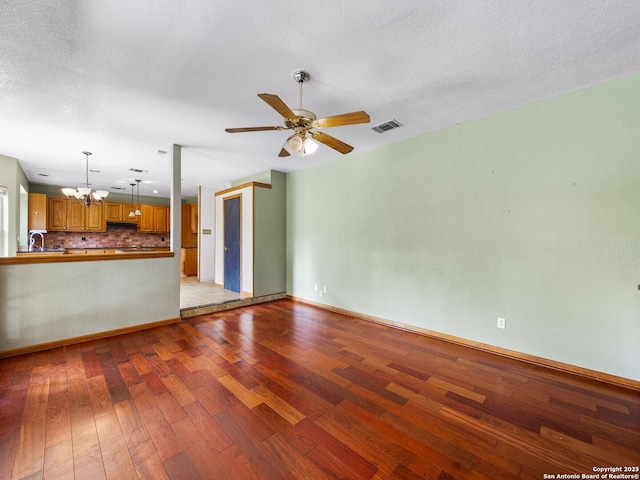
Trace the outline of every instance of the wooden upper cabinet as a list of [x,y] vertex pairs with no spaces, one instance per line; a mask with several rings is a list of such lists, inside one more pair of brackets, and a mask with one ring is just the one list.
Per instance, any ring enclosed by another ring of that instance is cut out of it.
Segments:
[[87,213],[85,205],[75,201],[68,201],[67,212],[67,231],[83,231],[85,227],[85,217]]
[[45,194],[28,193],[28,230],[47,230],[47,199]]
[[198,233],[198,205],[199,204],[195,203],[194,204],[190,204],[190,232],[196,234]]
[[110,222],[137,222],[140,216],[129,217],[129,212],[137,210],[137,205],[128,204],[112,202],[106,202],[105,204],[104,211],[105,221]]
[[169,208],[167,207],[162,207],[154,206],[154,221],[155,231],[158,233],[165,233],[169,231],[169,214],[168,216]]
[[165,233],[169,232],[169,207],[149,205],[140,205],[141,214],[142,214],[138,223],[138,231],[142,233]]
[[47,229],[51,231],[85,232],[89,231],[98,232],[102,232],[106,231],[106,227],[104,219],[104,204],[92,204],[88,208],[83,204],[76,201],[61,197],[52,197],[48,199],[48,220]]
[[85,207],[86,212],[85,215],[85,223],[84,227],[85,231],[100,232],[106,232],[106,226],[104,218],[104,204],[93,204],[88,208]]
[[192,227],[195,219],[196,225],[196,231],[197,229],[197,215],[194,219],[193,215],[194,211],[193,206],[198,204],[181,204],[181,247],[197,247],[197,234],[192,231]]
[[57,197],[48,197],[47,226],[47,231],[67,231],[67,208],[69,201],[67,198]]
[[150,233],[154,231],[154,220],[155,222],[154,213],[154,207],[151,205],[140,205],[141,214],[142,214],[138,223],[138,231],[145,233]]
[[104,212],[105,216],[105,221],[122,221],[123,215],[123,203],[105,202]]

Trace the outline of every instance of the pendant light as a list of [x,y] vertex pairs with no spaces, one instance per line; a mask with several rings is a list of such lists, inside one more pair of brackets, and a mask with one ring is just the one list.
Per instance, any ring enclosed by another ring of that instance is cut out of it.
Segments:
[[136,215],[133,209],[134,205],[134,190],[135,184],[133,183],[131,183],[131,200],[130,211],[128,215],[129,218],[132,218]]
[[137,208],[135,212],[135,216],[141,216],[140,205],[139,192],[139,188],[141,180],[138,179],[134,181],[138,182],[137,183]]
[[86,169],[85,186],[76,188],[62,188],[62,192],[69,199],[75,198],[78,202],[83,203],[87,208],[92,204],[99,204],[108,196],[109,192],[104,190],[97,190],[93,192],[89,187],[88,172],[89,174],[88,161],[89,155],[92,155],[92,152],[84,151],[82,152],[86,157]]

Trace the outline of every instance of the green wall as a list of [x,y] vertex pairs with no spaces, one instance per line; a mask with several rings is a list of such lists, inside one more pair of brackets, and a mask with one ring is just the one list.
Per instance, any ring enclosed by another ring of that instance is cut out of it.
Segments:
[[253,265],[254,296],[261,296],[284,292],[286,288],[286,271],[285,267],[286,249],[286,174],[276,171],[270,171],[268,178],[264,176],[261,181],[271,184],[271,188],[254,187],[253,242],[254,248]]
[[[633,76],[366,152],[351,154],[335,161],[287,174],[287,293],[297,297],[640,381],[640,194],[640,76]],[[506,330],[496,329],[497,316],[506,318]]]
[[29,183],[17,159],[0,154],[0,186],[7,187],[7,195],[9,204],[8,241],[8,250],[9,256],[15,256],[20,245],[26,246],[28,242],[26,206],[24,204],[24,199],[21,200],[21,186],[28,194],[29,190]]

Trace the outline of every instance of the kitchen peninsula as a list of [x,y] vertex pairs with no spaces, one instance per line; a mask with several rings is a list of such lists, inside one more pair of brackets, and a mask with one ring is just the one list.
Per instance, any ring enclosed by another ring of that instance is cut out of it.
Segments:
[[[136,205],[114,202],[104,202],[87,207],[83,204],[60,197],[50,196],[40,193],[30,193],[28,207],[28,232],[42,232],[40,244],[36,245],[30,243],[29,247],[19,249],[16,256],[0,259],[0,264],[64,262],[76,261],[151,258],[174,255],[170,252],[169,207],[161,205]],[[129,216],[129,211],[139,210],[140,215]]]

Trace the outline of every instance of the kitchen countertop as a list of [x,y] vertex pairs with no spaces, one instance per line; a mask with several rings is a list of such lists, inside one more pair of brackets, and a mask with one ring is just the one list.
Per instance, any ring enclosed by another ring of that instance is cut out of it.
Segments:
[[50,263],[84,261],[125,260],[159,258],[164,258],[173,257],[174,253],[169,251],[169,247],[164,246],[158,247],[141,247],[121,246],[119,247],[70,248],[66,249],[44,249],[44,251],[36,251],[30,252],[26,250],[19,251],[16,256],[0,258],[0,265],[17,264]]
[[32,251],[25,249],[19,249],[17,253],[19,254],[26,253],[50,253],[63,252],[66,250],[62,248],[45,248],[43,249],[37,249]]
[[169,246],[161,245],[163,246],[112,246],[90,247],[78,247],[56,248],[47,248],[30,251],[26,249],[19,249],[17,254],[30,253],[36,254],[39,253],[57,253],[69,251],[79,251],[77,250],[86,251],[109,251],[113,250],[126,251],[160,251],[169,249]]

